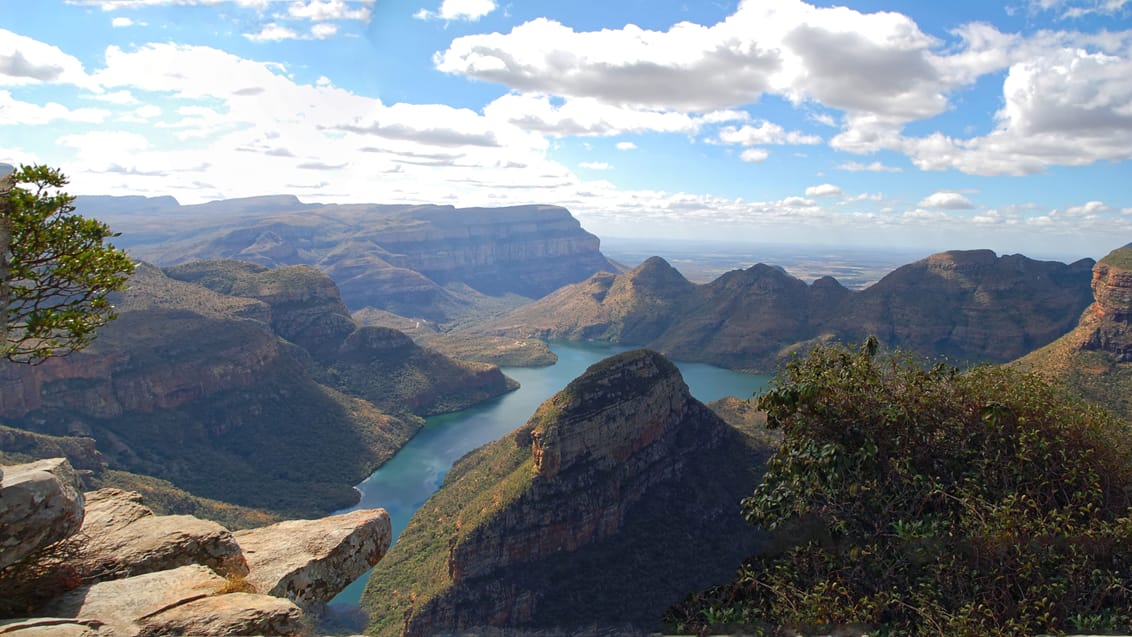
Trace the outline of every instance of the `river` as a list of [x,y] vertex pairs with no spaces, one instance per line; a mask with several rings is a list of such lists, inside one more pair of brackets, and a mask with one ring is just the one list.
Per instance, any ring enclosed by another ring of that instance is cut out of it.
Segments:
[[[390,515],[394,537],[398,536],[414,513],[440,486],[447,471],[455,461],[470,451],[495,440],[523,425],[539,405],[584,372],[589,366],[609,356],[630,349],[625,347],[552,343],[551,348],[559,359],[554,366],[535,368],[503,367],[503,372],[521,383],[520,389],[462,411],[428,418],[426,425],[397,454],[357,487],[362,494],[360,502],[354,508],[385,508]],[[705,403],[727,396],[748,397],[765,386],[770,377],[744,374],[705,364],[676,362],[693,396]],[[368,577],[368,573],[337,595],[331,604],[349,606],[357,603]]]

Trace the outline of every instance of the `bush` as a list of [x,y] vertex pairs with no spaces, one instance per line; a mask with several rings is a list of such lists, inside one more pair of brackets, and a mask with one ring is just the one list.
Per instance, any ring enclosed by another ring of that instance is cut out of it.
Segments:
[[840,346],[817,347],[807,358],[794,360],[759,401],[771,428],[781,428],[785,441],[770,462],[764,480],[742,504],[746,520],[772,532],[771,548],[744,564],[733,584],[697,594],[668,612],[667,620],[681,630],[717,630],[723,625],[773,633],[781,628],[824,630],[834,626],[861,626],[877,634],[922,635],[1027,635],[1073,631],[1129,630],[1132,626],[1132,519],[1132,440],[1127,425],[1036,377],[1005,368],[979,367],[963,372],[901,354],[876,355],[872,338],[859,352]]

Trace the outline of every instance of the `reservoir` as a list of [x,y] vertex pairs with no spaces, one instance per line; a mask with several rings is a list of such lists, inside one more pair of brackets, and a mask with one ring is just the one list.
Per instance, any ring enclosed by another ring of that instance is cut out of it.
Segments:
[[[462,411],[428,418],[426,425],[397,454],[357,487],[362,495],[356,508],[384,508],[389,512],[394,538],[398,536],[414,513],[441,485],[448,470],[456,460],[476,448],[493,441],[523,425],[541,404],[581,374],[591,365],[630,347],[551,343],[551,348],[559,359],[554,366],[535,368],[504,367],[501,371],[521,383],[520,389]],[[770,376],[743,374],[705,364],[676,362],[693,396],[705,403],[727,396],[746,398],[767,386]],[[336,605],[352,605],[357,603],[369,574],[349,586],[331,602]]]

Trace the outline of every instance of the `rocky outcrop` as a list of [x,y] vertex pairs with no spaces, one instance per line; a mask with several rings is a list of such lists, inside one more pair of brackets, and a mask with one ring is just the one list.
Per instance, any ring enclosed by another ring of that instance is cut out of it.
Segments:
[[1088,285],[1092,260],[1083,260],[1070,265],[1032,260],[1020,255],[996,256],[992,251],[945,252],[900,268],[861,292],[852,292],[828,276],[807,284],[776,267],[761,264],[724,274],[708,284],[692,285],[661,259],[653,257],[634,270],[620,275],[599,274],[478,327],[467,329],[466,336],[592,340],[651,347],[680,360],[706,362],[731,368],[772,371],[794,352],[828,340],[858,341],[875,334],[885,346],[898,347],[932,357],[946,356],[959,363],[1009,361],[1066,333],[1090,300]]
[[152,510],[142,504],[140,494],[114,489],[102,489],[87,494],[87,502],[82,529],[82,540],[78,544],[73,560],[89,581],[168,570],[191,563],[203,565],[223,576],[244,576],[249,572],[245,559],[231,532],[216,523],[186,515],[155,516]]
[[462,363],[416,345],[399,331],[359,326],[351,319],[332,281],[309,265],[273,269],[232,260],[178,265],[168,275],[153,266],[140,265],[130,280],[130,288],[115,299],[120,318],[105,327],[89,349],[35,366],[0,365],[0,416],[6,423],[45,435],[92,437],[109,467],[162,478],[196,495],[292,515],[316,515],[351,506],[357,499],[353,486],[394,454],[424,423],[418,416],[456,410],[503,393],[516,386],[494,366]]
[[84,499],[80,480],[66,459],[54,458],[23,464],[0,467],[0,569],[10,566],[49,545],[67,538],[78,530],[83,522]]
[[389,516],[384,510],[360,510],[345,514],[314,520],[299,520],[282,522],[268,527],[236,532],[236,538],[247,560],[250,571],[245,580],[254,591],[288,599],[305,609],[319,610],[328,600],[375,565],[384,555],[393,540]]
[[1121,418],[1132,419],[1132,243],[1107,255],[1093,267],[1092,290],[1095,300],[1081,315],[1075,328],[1052,343],[1016,361],[1016,365],[1060,380],[1080,395],[1105,406]]
[[[292,197],[260,198],[191,206],[168,206],[159,213],[172,222],[157,228],[134,212],[115,213],[103,200],[91,200],[101,211],[98,216],[124,234],[118,241],[141,258],[165,265],[200,259],[239,259],[275,268],[288,265],[311,264],[330,276],[337,284],[347,305],[354,310],[371,307],[403,315],[446,323],[478,314],[495,297],[511,294],[535,299],[600,271],[616,271],[618,267],[601,255],[598,238],[582,229],[577,220],[563,207],[538,205],[497,208],[463,208],[429,205],[303,205]],[[217,230],[217,219],[224,219],[223,230]],[[459,293],[458,288],[467,287],[471,294]]]
[[756,547],[757,533],[740,519],[737,503],[758,482],[757,468],[769,451],[725,424],[690,395],[677,369],[658,353],[641,350],[615,356],[592,367],[538,409],[528,422],[511,435],[469,454],[452,468],[440,490],[420,508],[389,554],[374,570],[362,600],[374,633],[418,635],[467,631],[482,626],[571,631],[595,625],[643,630],[652,629],[666,605],[684,596],[691,582],[725,578],[733,565],[719,559],[725,554],[739,558]]
[[[389,517],[385,510],[364,510],[320,520],[286,522],[243,534],[244,548],[234,542],[231,533],[217,525],[187,516],[154,516],[135,493],[106,489],[89,494],[82,530],[53,545],[50,553],[29,557],[20,570],[0,568],[0,618],[33,610],[37,617],[0,620],[0,634],[57,635],[299,635],[313,620],[303,610],[316,611],[384,555],[391,541]],[[27,466],[5,467],[18,477],[27,472]],[[25,543],[34,551],[36,534],[30,533]],[[56,528],[50,520],[40,520],[45,529]],[[56,459],[57,466],[67,468],[66,460]]]

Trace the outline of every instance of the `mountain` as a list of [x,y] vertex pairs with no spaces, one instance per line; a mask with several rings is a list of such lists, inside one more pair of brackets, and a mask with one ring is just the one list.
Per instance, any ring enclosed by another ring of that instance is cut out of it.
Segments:
[[1062,380],[1073,390],[1090,400],[1100,403],[1122,418],[1132,419],[1132,243],[1110,253],[1093,267],[1092,289],[1094,301],[1082,314],[1076,327],[1052,343],[1020,359],[1016,364],[1023,368]]
[[600,273],[485,324],[468,329],[465,334],[501,337],[607,341],[655,348],[677,359],[706,362],[736,369],[772,370],[789,354],[816,342],[838,339],[858,341],[873,333],[886,345],[905,348],[929,356],[948,356],[960,362],[1012,360],[1072,329],[1073,321],[1090,301],[1088,283],[1092,259],[1069,264],[1033,260],[1020,255],[996,256],[991,250],[944,252],[899,268],[862,292],[853,292],[827,276],[808,284],[776,267],[761,264],[727,273],[707,284],[691,284],[664,260],[654,256],[629,272],[618,274]]
[[272,267],[305,264],[317,267],[335,281],[347,306],[353,311],[371,308],[443,323],[480,315],[503,302],[505,310],[601,271],[616,271],[618,267],[601,255],[598,238],[584,230],[564,207],[537,205],[496,208],[461,208],[434,205],[306,204],[289,195],[228,200],[184,207],[169,199],[80,197],[77,208],[101,219],[123,234],[115,242],[135,256],[164,266],[199,259],[238,259]]
[[395,546],[371,575],[361,604],[370,615],[372,633],[423,635],[466,631],[478,626],[575,631],[600,626],[622,633],[657,628],[662,611],[700,583],[709,584],[727,580],[734,562],[758,546],[758,532],[740,519],[738,502],[752,491],[770,448],[725,423],[690,395],[676,367],[658,353],[638,349],[599,362],[542,405],[525,425],[499,440],[468,454],[453,466],[440,489],[418,510]]
[[181,265],[167,273],[142,263],[131,278],[129,289],[114,299],[120,318],[103,328],[91,348],[38,366],[0,364],[0,418],[7,425],[50,435],[92,437],[110,467],[162,478],[196,495],[291,514],[321,514],[356,503],[354,485],[394,454],[424,423],[418,415],[462,408],[515,387],[496,367],[461,363],[416,346],[398,332],[355,325],[330,280],[311,266],[272,268],[228,261]]

